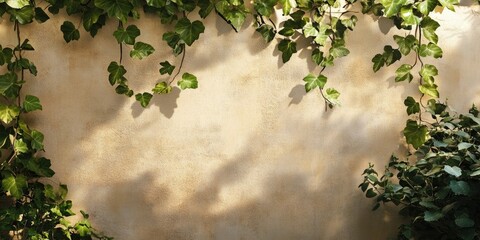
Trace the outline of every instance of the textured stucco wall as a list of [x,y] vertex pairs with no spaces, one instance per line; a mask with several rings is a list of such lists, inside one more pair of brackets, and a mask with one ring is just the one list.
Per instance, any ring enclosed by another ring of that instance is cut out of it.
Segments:
[[[116,94],[108,82],[107,64],[118,59],[118,48],[112,34],[116,24],[111,23],[93,40],[84,32],[80,41],[64,44],[60,30],[61,18],[54,17],[46,24],[23,28],[23,33],[38,50],[29,55],[38,66],[39,76],[28,81],[26,92],[38,96],[44,105],[44,111],[29,116],[33,125],[45,133],[45,155],[52,159],[57,181],[68,184],[76,208],[88,211],[96,227],[120,240],[182,239],[384,239],[395,235],[397,219],[395,212],[384,208],[371,213],[372,202],[363,197],[357,186],[361,181],[361,171],[372,161],[381,170],[392,152],[402,151],[401,134],[405,119],[403,100],[406,96],[416,94],[415,85],[395,84],[392,77],[396,65],[374,74],[371,69],[371,58],[387,44],[391,44],[391,36],[397,32],[384,21],[360,15],[358,25],[348,36],[349,56],[336,62],[335,67],[326,70],[330,85],[341,91],[342,107],[325,113],[321,97],[317,93],[305,94],[301,80],[314,66],[305,63],[310,53],[305,50],[294,56],[289,63],[283,65],[274,44],[266,45],[250,27],[236,35],[221,19],[212,16],[207,19],[206,31],[192,48],[188,48],[184,71],[195,73],[199,79],[199,89],[180,92],[177,88],[168,96],[155,97],[148,109],[142,109],[134,100]],[[480,18],[470,7],[460,7],[456,13],[446,11],[434,17],[441,22],[440,43],[444,50],[444,58],[435,62],[440,70],[439,84],[442,95],[456,110],[466,110],[472,102],[479,103],[477,78],[480,47],[478,43]],[[158,62],[168,59],[178,64],[161,38],[162,27],[155,18],[142,22],[140,40],[152,43],[158,52],[145,60],[135,61],[124,58],[131,86],[138,91],[151,89],[155,82],[162,79],[158,73]],[[8,22],[4,20],[0,26],[1,45],[13,45],[15,40]]]

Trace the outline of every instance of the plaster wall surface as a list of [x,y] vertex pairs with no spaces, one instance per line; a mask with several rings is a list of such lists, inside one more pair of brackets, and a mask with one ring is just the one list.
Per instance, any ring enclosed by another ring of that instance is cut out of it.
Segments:
[[[53,161],[54,181],[68,184],[75,208],[87,210],[95,227],[119,240],[182,239],[350,239],[354,240],[387,239],[394,236],[399,219],[394,208],[383,208],[371,213],[372,201],[363,197],[357,186],[362,180],[361,174],[371,161],[381,171],[392,153],[405,151],[401,134],[406,118],[403,101],[408,95],[418,96],[415,84],[395,83],[393,77],[397,64],[373,74],[371,58],[387,44],[392,44],[392,34],[403,34],[383,20],[361,15],[355,31],[348,34],[347,45],[352,54],[335,62],[335,66],[326,70],[330,86],[341,91],[341,107],[325,112],[322,99],[317,92],[306,94],[301,79],[315,68],[309,61],[310,51],[300,51],[286,64],[282,64],[275,42],[266,45],[250,26],[237,34],[219,18],[212,15],[206,19],[206,31],[187,53],[184,70],[195,74],[199,80],[199,89],[180,91],[177,87],[168,95],[154,97],[149,107],[144,109],[132,98],[117,95],[109,84],[106,68],[110,62],[118,60],[118,46],[112,35],[116,24],[108,23],[94,40],[83,32],[80,41],[65,44],[59,29],[63,19],[55,16],[45,24],[23,27],[23,33],[37,50],[28,56],[36,63],[39,73],[36,78],[30,78],[23,93],[39,96],[45,110],[29,116],[29,121],[45,135],[45,155]],[[459,7],[455,13],[446,10],[434,16],[441,23],[439,45],[444,49],[444,57],[439,60],[427,59],[438,66],[441,99],[446,99],[457,111],[465,111],[473,103],[479,104],[480,85],[477,81],[480,48],[478,44],[480,20],[473,7]],[[158,80],[165,80],[158,72],[159,62],[168,60],[175,65],[180,64],[160,37],[165,29],[156,19],[146,16],[139,24],[142,34],[138,39],[153,45],[157,50],[155,54],[141,61],[124,58],[131,87],[139,92],[150,90]],[[4,19],[0,25],[0,39],[3,46],[13,46],[15,41],[10,24]]]

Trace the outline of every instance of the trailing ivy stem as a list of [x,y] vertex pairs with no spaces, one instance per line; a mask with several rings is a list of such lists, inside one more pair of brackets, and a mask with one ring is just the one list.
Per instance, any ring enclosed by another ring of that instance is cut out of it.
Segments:
[[274,28],[276,32],[277,30],[277,29],[276,25],[271,18],[268,18],[268,19]]
[[169,85],[173,84],[172,83],[179,74],[183,66],[184,61],[186,53],[186,48],[184,48],[182,53],[182,57],[181,60],[180,65],[176,73],[173,77],[169,82]]
[[[123,56],[123,44],[121,41],[119,44],[120,55],[119,60],[120,65],[122,64]],[[118,23],[118,29],[123,28],[123,23],[120,21],[118,21],[119,25]]]

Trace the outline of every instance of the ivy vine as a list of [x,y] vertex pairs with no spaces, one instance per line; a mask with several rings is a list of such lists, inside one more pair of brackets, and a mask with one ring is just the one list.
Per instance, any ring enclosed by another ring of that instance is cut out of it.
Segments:
[[[53,186],[38,180],[52,177],[55,173],[50,167],[50,159],[38,156],[43,149],[43,133],[30,127],[23,119],[24,114],[41,109],[40,98],[21,92],[23,85],[37,74],[36,66],[26,56],[35,49],[28,39],[22,39],[21,26],[36,22],[43,23],[49,20],[51,16],[62,12],[79,20],[78,24],[65,20],[60,28],[66,42],[76,41],[87,32],[93,38],[109,20],[119,25],[111,34],[118,43],[118,59],[112,59],[106,70],[109,74],[108,81],[114,88],[116,93],[130,97],[134,96],[142,107],[147,107],[154,95],[170,93],[175,83],[182,90],[198,88],[199,81],[194,74],[186,71],[184,63],[187,51],[205,32],[204,19],[214,12],[238,33],[248,18],[253,18],[255,31],[268,43],[276,41],[283,63],[287,63],[299,50],[298,41],[308,42],[303,48],[310,52],[311,57],[308,61],[315,63],[317,67],[303,78],[306,93],[317,89],[325,101],[325,109],[338,105],[340,93],[335,89],[327,86],[328,78],[324,73],[325,69],[334,65],[336,59],[349,55],[347,44],[347,33],[354,30],[358,20],[354,5],[361,4],[361,13],[390,19],[398,29],[404,30],[404,35],[392,36],[396,46],[383,46],[383,51],[372,58],[373,71],[377,71],[413,54],[414,60],[400,65],[395,72],[395,82],[415,82],[421,95],[419,99],[407,97],[404,102],[407,108],[407,114],[411,115],[403,132],[408,143],[417,149],[429,140],[430,125],[422,118],[422,114],[431,110],[440,95],[435,80],[439,70],[432,64],[426,63],[429,57],[440,58],[443,54],[436,31],[441,25],[429,16],[438,7],[454,10],[459,0],[362,0],[358,3],[354,0],[254,0],[252,6],[246,4],[241,0],[0,0],[0,17],[7,17],[13,24],[17,40],[16,46],[12,48],[0,46],[0,93],[3,98],[0,104],[0,146],[2,154],[0,158],[0,173],[2,185],[0,193],[0,235],[1,239],[19,236],[29,239],[111,239],[98,233],[88,222],[88,214],[82,212],[84,219],[74,224],[69,223],[65,218],[74,214],[71,210],[72,202],[66,199],[67,187],[63,185]],[[156,67],[165,80],[157,82],[148,92],[137,92],[129,86],[127,70],[123,63],[124,56],[140,61],[155,53],[155,48],[147,42],[136,41],[142,31],[131,21],[140,19],[143,14],[158,16],[162,24],[170,26],[171,31],[162,33],[162,39],[179,61],[178,67],[166,60],[159,62]],[[283,16],[278,24],[271,19],[277,12],[277,7]]]

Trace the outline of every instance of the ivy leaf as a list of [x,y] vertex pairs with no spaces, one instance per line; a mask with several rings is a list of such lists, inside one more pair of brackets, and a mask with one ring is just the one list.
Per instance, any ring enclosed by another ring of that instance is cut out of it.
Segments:
[[433,77],[438,75],[438,71],[436,67],[434,65],[426,64],[421,68],[421,69],[419,73],[422,77],[422,78],[429,79]]
[[42,110],[42,106],[40,103],[40,102],[39,98],[31,95],[27,95],[26,94],[25,99],[23,102],[23,107],[27,113],[28,112],[29,112],[37,110]]
[[432,56],[435,58],[441,58],[443,54],[443,53],[442,49],[435,44],[433,43],[429,43],[428,45],[422,44],[420,47],[419,51],[419,55],[423,57]]
[[177,84],[179,85],[182,90],[189,89],[195,89],[199,86],[198,85],[197,77],[192,74],[188,73],[184,73],[181,80],[179,80]]
[[425,0],[419,3],[417,8],[423,15],[428,16],[428,14],[434,10],[437,4],[437,0]]
[[395,15],[399,12],[401,8],[406,2],[406,0],[381,0],[381,4],[385,7],[385,15],[388,19],[389,18]]
[[397,35],[394,35],[394,39],[396,43],[397,43],[399,47],[399,51],[404,55],[408,55],[412,49],[413,48],[417,45],[417,39],[412,35],[407,35],[406,37],[402,37]]
[[63,32],[63,37],[64,39],[67,43],[74,40],[79,40],[80,36],[78,29],[76,29],[73,23],[69,21],[64,21],[64,22],[61,27],[61,31]]
[[265,24],[261,26],[257,28],[256,27],[256,32],[259,32],[262,36],[263,38],[267,43],[273,40],[276,33],[275,29],[270,25]]
[[32,139],[31,141],[32,149],[37,150],[43,150],[44,148],[43,142],[44,138],[44,136],[41,132],[34,130],[32,130],[30,134],[30,135]]
[[152,94],[145,92],[143,94],[141,93],[136,94],[135,97],[137,101],[139,101],[142,107],[145,108],[147,107],[150,101],[153,96]]
[[34,10],[35,14],[35,20],[40,23],[46,22],[46,21],[50,19],[49,17],[42,8],[38,7],[37,6]]
[[305,78],[304,76],[303,80],[305,83],[305,88],[306,92],[308,92],[318,87],[321,89],[324,87],[327,81],[327,77],[323,75],[320,75],[317,77],[310,73]]
[[368,198],[372,198],[378,195],[376,194],[378,193],[374,192],[375,191],[371,188],[367,190],[366,193],[366,197]]
[[423,125],[419,125],[416,121],[409,119],[407,122],[405,129],[404,127],[403,133],[406,138],[407,143],[412,145],[415,149],[417,149],[424,144],[429,136],[427,126]]
[[245,21],[246,17],[246,15],[249,11],[244,7],[243,1],[238,0],[234,1],[233,0],[231,4],[228,0],[220,0],[215,4],[215,8],[218,13],[234,28],[234,30],[238,32],[238,31],[241,27]]
[[407,110],[406,110],[408,115],[414,114],[420,112],[420,107],[419,103],[414,100],[411,96],[408,96],[404,101],[404,105],[407,106]]
[[29,151],[27,144],[22,140],[24,139],[16,139],[14,142],[14,148],[15,152],[20,153],[24,153],[28,152],[28,149]]
[[320,65],[323,60],[323,52],[321,51],[317,48],[315,48],[312,52],[312,56],[311,56],[313,61],[318,65]]
[[153,93],[160,94],[166,94],[171,92],[172,88],[172,87],[168,85],[164,80],[163,82],[157,83],[153,89],[152,90]]
[[439,93],[437,89],[437,85],[433,84],[424,84],[420,86],[419,85],[419,90],[424,94],[428,95],[432,97],[437,98],[439,97]]
[[199,0],[198,3],[199,8],[200,6],[199,14],[201,18],[206,18],[214,8],[216,6],[209,0]]
[[455,223],[458,227],[463,228],[469,228],[474,226],[475,224],[475,222],[468,216],[468,214],[465,214],[465,213],[455,217]]
[[166,4],[166,0],[146,0],[148,6],[150,6],[158,8],[164,7]]
[[432,19],[428,17],[427,17],[422,20],[421,25],[422,31],[425,38],[426,38],[437,45],[438,40],[438,36],[435,32],[438,27],[440,26],[439,23]]
[[137,42],[134,44],[134,48],[130,51],[130,57],[139,59],[140,60],[152,54],[155,50],[151,45],[143,42]]
[[373,71],[376,72],[382,67],[385,65],[385,59],[384,59],[382,54],[376,54],[372,60],[373,64]]
[[126,80],[124,76],[125,73],[127,72],[125,68],[117,63],[112,61],[109,65],[107,71],[108,69],[109,75],[109,81],[112,86],[116,83],[118,83],[122,82]]
[[10,174],[6,174],[5,178],[2,181],[2,189],[7,192],[10,192],[11,196],[12,196],[17,199],[21,198],[23,195],[23,190],[27,188],[28,184],[27,183],[27,179],[24,175],[20,175],[20,174],[15,177]]
[[450,167],[452,166],[446,165],[445,165],[443,170],[447,173],[458,178],[459,177],[462,175],[462,172],[460,168],[456,166]]
[[309,22],[303,26],[303,33],[306,38],[311,37],[316,37],[319,33],[319,31],[313,26],[312,22]]
[[279,0],[282,6],[283,15],[285,16],[289,15],[292,8],[296,8],[297,6],[297,4],[295,0]]
[[274,10],[274,6],[277,4],[277,0],[255,0],[254,3],[254,8],[260,15],[268,17],[272,14]]
[[42,157],[42,158],[37,159],[33,158],[29,159],[25,164],[25,167],[31,171],[42,177],[51,177],[56,173],[50,168],[51,166],[51,161],[48,159]]
[[408,82],[411,82],[413,78],[413,76],[411,73],[412,66],[408,64],[403,64],[396,70],[395,75],[395,81],[398,82],[408,80]]
[[444,216],[441,211],[425,211],[424,214],[424,220],[428,222],[431,222],[436,221],[440,219]]
[[192,23],[189,19],[185,18],[183,18],[179,20],[175,26],[175,31],[179,36],[188,46],[192,45],[194,41],[198,39],[200,34],[204,32],[205,28],[202,22],[201,22],[197,20]]
[[[26,6],[30,5],[30,4],[29,0],[6,0],[5,2],[12,8],[16,9],[20,9]],[[4,2],[2,1],[0,1],[0,2]]]
[[338,99],[340,95],[340,94],[337,90],[332,88],[328,88],[325,95],[326,99],[330,102],[331,105],[330,105],[329,104],[330,108],[334,107],[332,105],[337,105],[341,104],[340,103]]
[[415,15],[411,6],[405,6],[401,8],[400,13],[400,17],[404,20],[403,23],[403,24],[408,25],[416,25],[420,22],[420,18],[416,16]]
[[394,49],[389,45],[388,45],[384,47],[384,51],[383,56],[386,66],[388,66],[401,59],[401,54],[399,50],[398,49]]
[[466,149],[467,149],[473,146],[473,144],[464,142],[460,143],[459,143],[457,147],[459,151]]
[[334,57],[334,58],[338,58],[346,56],[351,52],[348,49],[343,46],[337,45],[335,45],[331,47],[329,51],[330,55]]
[[3,75],[0,75],[0,93],[5,96],[9,98],[13,98],[17,97],[19,93],[20,87],[17,83],[17,75],[13,72],[9,72]]
[[175,68],[176,67],[172,65],[167,61],[163,61],[165,62],[161,62],[160,65],[162,66],[159,70],[160,74],[163,75],[168,73],[168,75],[171,75]]
[[288,62],[293,54],[297,52],[296,45],[296,43],[288,39],[282,39],[278,45],[278,50],[282,52],[282,59],[283,63],[284,63]]
[[455,11],[454,6],[454,5],[458,5],[459,4],[459,0],[437,0],[439,1],[441,5],[454,12]]
[[20,9],[14,9],[11,11],[10,12],[15,19],[21,24],[26,24],[32,22],[33,19],[35,15],[34,7],[32,6],[26,6]]
[[113,34],[119,44],[122,43],[128,44],[130,45],[134,45],[136,37],[137,37],[140,35],[140,31],[136,25],[131,25],[126,28],[127,29],[120,28],[116,30]]
[[470,193],[470,187],[468,183],[464,181],[461,181],[451,180],[449,184],[449,185],[451,189],[454,193],[456,195],[463,195],[468,196]]
[[121,21],[125,24],[127,22],[127,18],[129,14],[133,9],[133,5],[131,4],[129,0],[95,0],[94,2],[95,6],[106,11],[109,17],[114,17]]
[[8,124],[20,114],[20,108],[16,106],[12,105],[13,106],[9,106],[1,104],[0,105],[0,120],[1,120],[6,124]]

